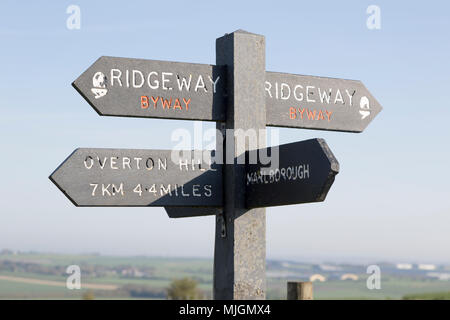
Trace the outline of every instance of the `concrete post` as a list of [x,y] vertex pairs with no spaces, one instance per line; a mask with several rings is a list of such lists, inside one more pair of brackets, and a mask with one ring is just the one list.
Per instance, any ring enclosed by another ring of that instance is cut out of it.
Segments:
[[259,133],[259,129],[265,129],[266,116],[264,92],[265,74],[265,37],[239,30],[233,33],[228,34],[216,40],[216,64],[226,66],[227,70],[227,82],[228,94],[226,127],[225,157],[228,161],[224,164],[224,211],[222,215],[217,215],[214,262],[214,299],[265,299],[266,289],[265,266],[266,262],[265,237],[266,223],[265,208],[246,210],[245,205],[245,165],[237,165],[237,158],[247,150],[265,147],[265,137],[257,140],[256,146],[246,142],[244,146],[235,143],[242,138],[236,130],[256,130],[256,137]]

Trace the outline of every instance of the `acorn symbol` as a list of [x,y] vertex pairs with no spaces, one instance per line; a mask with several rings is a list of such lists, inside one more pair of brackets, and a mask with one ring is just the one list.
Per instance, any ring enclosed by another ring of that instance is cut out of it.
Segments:
[[106,76],[101,72],[96,72],[93,77],[92,81],[93,85],[93,87],[91,90],[94,94],[95,99],[101,98],[101,97],[105,96],[108,90],[106,88]]
[[360,100],[360,109],[362,109],[358,112],[361,114],[361,118],[362,120],[369,116],[370,114],[370,107],[369,100],[366,96],[362,96]]

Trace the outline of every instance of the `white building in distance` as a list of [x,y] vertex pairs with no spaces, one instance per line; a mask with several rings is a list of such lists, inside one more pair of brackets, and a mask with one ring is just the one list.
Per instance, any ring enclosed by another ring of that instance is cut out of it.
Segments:
[[317,281],[322,282],[326,281],[326,279],[323,275],[319,274],[314,274],[310,276],[309,280],[312,282]]
[[396,268],[402,270],[410,270],[414,267],[413,266],[412,264],[404,263],[398,263],[400,264],[396,264]]
[[350,280],[357,281],[359,279],[358,275],[349,273],[345,274],[343,274],[340,279],[343,280]]
[[419,264],[418,267],[419,270],[425,270],[429,271],[436,270],[436,266],[432,264]]

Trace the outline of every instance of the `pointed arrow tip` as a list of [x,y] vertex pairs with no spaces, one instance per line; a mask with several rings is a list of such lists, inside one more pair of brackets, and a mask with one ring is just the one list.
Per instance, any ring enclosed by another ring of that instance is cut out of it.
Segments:
[[69,194],[63,189],[57,181],[56,176],[55,178],[55,173],[57,172],[59,167],[48,177],[51,182],[57,187],[74,206],[79,207],[79,206],[75,201],[75,200],[71,198]]
[[331,170],[334,174],[335,175],[339,173],[340,167],[339,163],[326,142],[323,138],[318,138],[316,139],[319,144],[324,152],[330,163],[330,166]]

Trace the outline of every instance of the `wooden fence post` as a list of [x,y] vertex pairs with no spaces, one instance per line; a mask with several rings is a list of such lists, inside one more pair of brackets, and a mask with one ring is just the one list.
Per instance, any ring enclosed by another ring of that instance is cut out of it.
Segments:
[[312,282],[307,281],[309,282],[288,282],[287,287],[287,300],[313,300],[313,287]]

